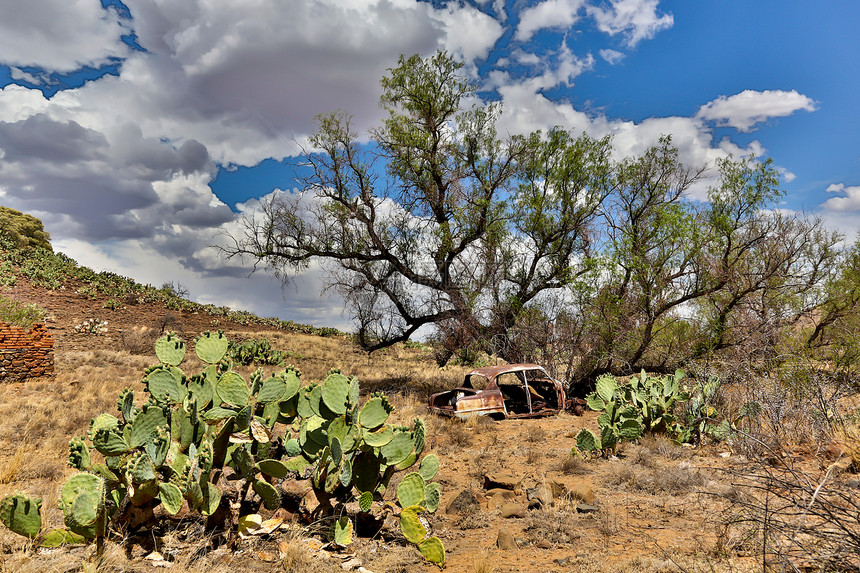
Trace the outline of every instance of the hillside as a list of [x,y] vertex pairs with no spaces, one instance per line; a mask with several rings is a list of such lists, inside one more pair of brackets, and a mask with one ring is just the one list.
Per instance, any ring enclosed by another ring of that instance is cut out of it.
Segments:
[[[762,544],[760,486],[776,476],[783,480],[775,502],[788,503],[793,474],[821,486],[822,501],[841,491],[858,492],[854,475],[845,443],[828,443],[809,431],[798,405],[785,402],[780,449],[755,447],[754,440],[737,437],[724,443],[706,440],[697,447],[680,446],[660,436],[622,445],[612,455],[587,459],[570,455],[582,427],[598,432],[596,411],[577,417],[566,413],[547,419],[462,422],[427,416],[425,405],[429,393],[457,385],[466,369],[460,365],[439,369],[427,349],[398,346],[367,356],[345,336],[320,336],[230,313],[217,316],[191,304],[168,309],[163,302],[105,295],[80,278],[69,278],[50,290],[20,272],[13,285],[0,289],[2,295],[45,308],[56,343],[56,376],[0,386],[0,496],[19,491],[41,496],[48,527],[62,527],[63,515],[57,507],[59,487],[74,471],[65,463],[70,438],[85,434],[91,418],[102,412],[116,412],[116,397],[125,386],[140,390],[144,369],[156,363],[151,344],[162,330],[173,330],[189,341],[204,330],[223,329],[231,340],[265,337],[303,372],[302,381],[320,381],[332,366],[359,377],[364,401],[370,391],[381,389],[391,393],[396,423],[407,424],[418,415],[427,420],[427,450],[440,458],[441,509],[429,518],[433,531],[447,546],[447,570],[456,572],[573,571],[761,571],[763,558],[777,567],[787,560],[811,570],[836,570],[808,550]],[[174,571],[336,571],[362,566],[375,573],[437,570],[423,561],[415,548],[394,537],[360,538],[344,551],[323,550],[320,524],[305,521],[290,508],[288,524],[267,536],[222,541],[204,536],[193,520],[165,522],[150,536],[118,531],[109,538],[104,561],[93,563],[94,546],[38,550],[0,526],[0,572],[147,571],[168,565]],[[76,333],[75,327],[91,317],[108,322],[105,334]],[[513,477],[512,492],[495,494],[486,478]],[[736,407],[740,388],[725,393],[719,406],[727,412]],[[536,507],[510,517],[507,502]],[[842,521],[848,531],[857,531],[857,518]],[[780,527],[780,514],[771,508],[772,528]],[[254,365],[238,368],[245,377],[256,369]],[[543,496],[541,504],[532,503],[536,491]],[[152,560],[154,550],[165,560]]]

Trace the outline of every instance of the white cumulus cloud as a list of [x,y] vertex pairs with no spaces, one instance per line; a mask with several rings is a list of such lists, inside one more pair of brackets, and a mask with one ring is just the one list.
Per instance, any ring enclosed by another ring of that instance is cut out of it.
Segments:
[[673,27],[674,19],[671,14],[658,15],[657,10],[658,0],[611,0],[608,5],[589,6],[586,11],[595,21],[599,30],[612,36],[622,34],[625,38],[627,45],[631,47],[636,46],[641,40],[653,38],[658,32]]
[[768,90],[762,91],[747,90],[732,96],[722,96],[704,105],[699,109],[697,117],[706,120],[715,121],[717,125],[733,127],[743,132],[748,132],[753,130],[757,124],[766,121],[772,117],[786,117],[799,110],[812,111],[816,109],[815,102],[810,98],[796,91]]
[[128,54],[128,46],[122,41],[121,36],[128,33],[128,28],[115,9],[104,9],[99,0],[31,0],[16,2],[6,1],[0,3],[3,15],[0,19],[0,62],[15,67],[36,67],[55,72],[71,72],[86,66],[98,67],[114,58],[119,58]]
[[537,31],[547,28],[567,28],[573,25],[579,18],[578,13],[584,4],[584,0],[546,0],[534,6],[524,9],[520,14],[520,21],[515,34],[515,39],[519,41],[528,41]]

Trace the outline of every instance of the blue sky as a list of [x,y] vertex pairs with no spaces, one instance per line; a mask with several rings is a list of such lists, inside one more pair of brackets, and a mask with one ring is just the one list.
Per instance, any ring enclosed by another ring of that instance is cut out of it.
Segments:
[[276,190],[294,190],[296,157],[313,128],[313,115],[340,108],[354,115],[354,126],[363,131],[380,120],[378,78],[403,54],[430,54],[441,47],[462,56],[484,99],[501,101],[505,110],[499,128],[512,133],[557,126],[613,137],[617,157],[640,152],[664,133],[671,134],[688,164],[711,164],[728,153],[770,156],[781,171],[786,209],[813,211],[852,240],[860,227],[860,39],[860,6],[857,2],[592,0],[421,2],[414,0],[331,0],[228,2],[149,0],[0,0],[4,16],[0,24],[0,204],[41,216],[59,249],[85,264],[156,284],[179,280],[199,301],[230,305],[317,325],[350,326],[335,293],[321,293],[326,269],[314,267],[283,290],[275,279],[223,258],[215,247],[258,209],[258,199]]

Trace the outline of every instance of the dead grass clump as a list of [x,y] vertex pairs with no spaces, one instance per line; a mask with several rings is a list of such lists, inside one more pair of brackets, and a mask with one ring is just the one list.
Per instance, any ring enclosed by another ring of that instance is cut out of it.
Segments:
[[458,529],[465,530],[479,529],[488,528],[490,525],[490,518],[488,512],[481,510],[465,513],[457,521],[455,525]]
[[525,440],[531,443],[536,443],[545,442],[547,438],[547,433],[545,429],[536,423],[529,426],[525,433]]
[[485,549],[477,553],[473,558],[471,571],[474,573],[494,573],[496,570],[494,563],[497,559],[491,551]]
[[582,458],[569,455],[562,460],[559,465],[559,471],[566,475],[584,475],[592,472],[591,470]]
[[467,447],[473,444],[474,437],[463,422],[455,418],[451,418],[445,423],[438,426],[439,437],[447,444],[461,448]]
[[635,461],[617,465],[617,469],[608,475],[605,483],[610,486],[635,491],[651,493],[687,493],[700,488],[708,481],[702,472],[685,462],[675,465],[653,463],[653,458],[649,458],[645,464]]
[[544,454],[539,450],[535,448],[529,448],[527,451],[526,460],[526,464],[531,465],[535,465],[539,462],[544,458]]
[[153,328],[142,326],[137,326],[121,333],[121,343],[123,348],[132,354],[151,356],[154,352],[154,346],[157,339],[160,335],[159,331]]
[[543,542],[548,542],[555,545],[569,544],[581,538],[581,534],[577,531],[576,526],[578,515],[572,512],[549,509],[528,512],[523,529],[527,539],[532,543]]

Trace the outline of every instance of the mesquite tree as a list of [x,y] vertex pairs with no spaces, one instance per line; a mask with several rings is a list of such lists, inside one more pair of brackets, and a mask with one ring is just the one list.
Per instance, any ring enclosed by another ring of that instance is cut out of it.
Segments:
[[285,279],[314,261],[329,262],[331,285],[339,290],[356,319],[358,339],[369,351],[404,340],[427,324],[482,344],[505,339],[520,312],[544,292],[565,287],[589,268],[593,223],[610,186],[609,141],[573,135],[561,128],[525,136],[500,137],[495,127],[500,110],[497,104],[467,106],[477,89],[461,72],[462,65],[442,51],[429,58],[403,57],[382,81],[381,107],[388,113],[381,125],[370,132],[371,145],[361,145],[348,116],[340,111],[318,117],[319,127],[311,140],[314,150],[305,155],[312,172],[300,193],[277,195],[263,206],[262,219],[246,221],[245,235],[237,240],[231,254],[248,256],[267,265]]

